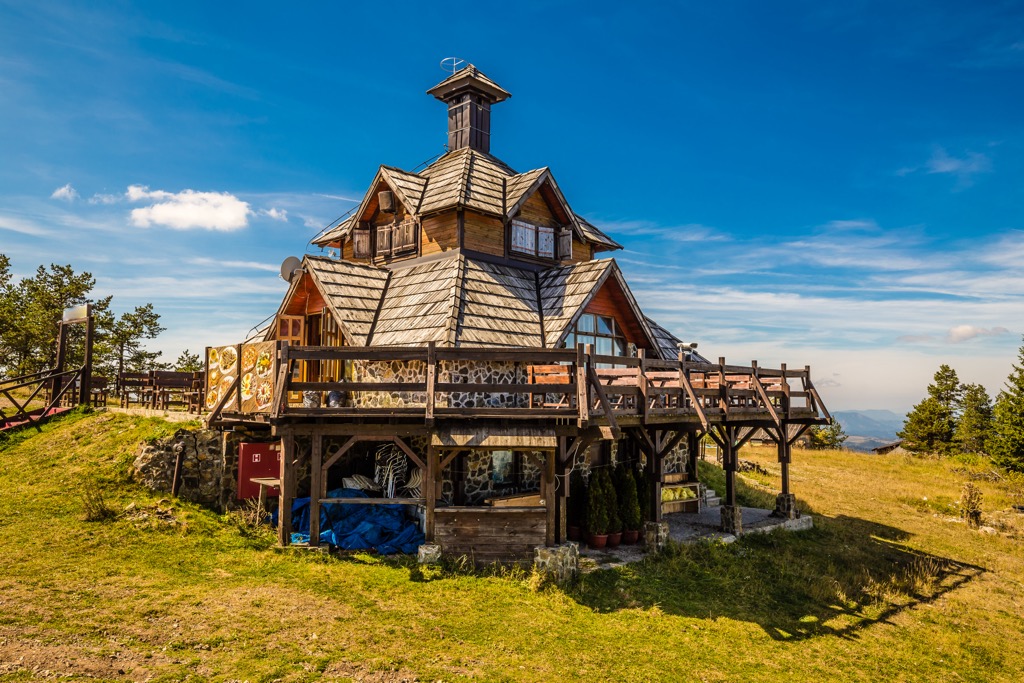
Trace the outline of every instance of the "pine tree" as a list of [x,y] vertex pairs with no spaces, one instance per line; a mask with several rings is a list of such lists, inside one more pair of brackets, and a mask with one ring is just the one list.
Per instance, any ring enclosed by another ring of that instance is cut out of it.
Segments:
[[844,443],[848,437],[838,420],[833,419],[833,422],[829,425],[824,427],[816,425],[811,427],[808,432],[808,447],[813,450],[837,450],[842,448]]
[[914,452],[946,453],[951,449],[956,428],[956,420],[961,408],[963,391],[955,371],[944,363],[935,374],[932,382],[927,389],[929,396],[915,406],[907,416],[903,428],[897,435],[903,440],[903,447]]
[[991,400],[984,386],[977,384],[968,384],[963,386],[962,409],[961,414],[955,429],[954,439],[959,449],[966,453],[975,453],[984,454],[988,452],[987,445],[993,426],[993,409]]
[[1013,369],[1006,381],[1005,386],[998,396],[994,410],[994,432],[990,448],[995,462],[1008,469],[1024,472],[1024,345],[1019,349],[1018,364],[1012,365]]

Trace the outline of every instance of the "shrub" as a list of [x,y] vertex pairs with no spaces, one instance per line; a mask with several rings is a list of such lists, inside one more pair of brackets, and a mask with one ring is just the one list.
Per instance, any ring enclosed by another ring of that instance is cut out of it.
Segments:
[[620,533],[622,530],[622,521],[619,511],[618,496],[610,473],[607,468],[602,468],[600,472],[608,513],[608,533]]
[[616,470],[616,481],[618,490],[619,512],[624,530],[637,531],[642,527],[642,518],[639,505],[636,481],[631,470],[621,463]]
[[638,504],[642,523],[650,520],[650,488],[648,478],[645,472],[642,469],[638,468],[633,472],[637,494]]
[[603,535],[608,533],[609,522],[606,495],[602,483],[601,470],[593,470],[591,476],[590,485],[587,489],[587,532],[594,535]]
[[101,491],[89,485],[81,495],[84,513],[83,520],[88,522],[99,521],[106,521],[116,517],[117,513],[106,501]]
[[982,493],[979,487],[971,482],[967,482],[963,488],[959,506],[961,517],[963,517],[971,528],[975,528],[979,527],[981,523],[982,507]]
[[587,528],[588,488],[580,470],[576,469],[571,473],[569,481],[569,524]]

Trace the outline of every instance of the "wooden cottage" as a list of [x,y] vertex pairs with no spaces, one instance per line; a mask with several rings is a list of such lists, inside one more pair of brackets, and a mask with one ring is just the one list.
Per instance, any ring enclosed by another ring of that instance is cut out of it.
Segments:
[[[645,468],[650,486],[648,518],[699,505],[662,503],[662,487],[699,489],[695,459],[701,437],[709,434],[722,448],[728,484],[722,509],[724,527],[737,530],[741,523],[734,487],[737,448],[758,428],[778,442],[783,475],[779,514],[794,514],[788,475],[790,444],[809,426],[829,419],[810,379],[810,370],[710,363],[643,313],[615,259],[597,257],[622,246],[574,212],[548,167],[518,173],[490,153],[490,108],[511,95],[470,64],[427,91],[448,107],[448,152],[417,173],[381,165],[357,209],[313,241],[331,256],[306,256],[292,274],[289,289],[264,339],[208,351],[207,407],[211,424],[265,431],[266,438],[280,440],[281,544],[289,544],[291,500],[310,495],[310,544],[319,543],[320,504],[404,503],[426,537],[450,554],[472,554],[477,560],[508,559],[530,555],[535,546],[562,543],[572,522],[568,510],[569,474],[622,461]],[[383,464],[404,471],[404,485],[362,498],[327,498],[328,491],[379,477]]]

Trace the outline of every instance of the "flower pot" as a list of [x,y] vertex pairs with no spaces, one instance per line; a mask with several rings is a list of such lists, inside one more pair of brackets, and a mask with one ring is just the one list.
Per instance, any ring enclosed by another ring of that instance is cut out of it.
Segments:
[[608,539],[608,534],[587,534],[587,545],[593,549],[601,549],[605,547]]
[[628,530],[623,532],[622,543],[628,545],[632,545],[637,543],[639,539],[640,533],[638,530]]
[[567,529],[568,540],[573,541],[580,541],[582,537],[582,532],[581,527],[577,526],[570,525]]
[[620,545],[622,538],[622,532],[617,532],[615,533],[609,533],[607,540],[607,547],[612,548],[618,547]]

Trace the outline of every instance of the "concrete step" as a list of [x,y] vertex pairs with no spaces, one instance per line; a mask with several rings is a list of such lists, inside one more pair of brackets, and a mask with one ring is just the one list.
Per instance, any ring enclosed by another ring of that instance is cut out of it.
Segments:
[[721,499],[713,489],[707,488],[705,491],[704,503],[704,507],[713,507],[721,505]]

